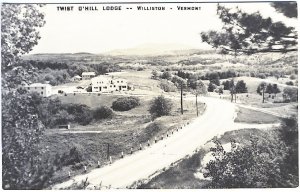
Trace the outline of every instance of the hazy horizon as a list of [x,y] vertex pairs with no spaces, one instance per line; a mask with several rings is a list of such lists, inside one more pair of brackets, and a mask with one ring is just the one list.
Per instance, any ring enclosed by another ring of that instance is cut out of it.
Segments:
[[[200,32],[210,30],[221,30],[222,24],[216,13],[216,7],[217,3],[200,3],[186,4],[175,3],[173,4],[143,4],[143,6],[159,6],[172,7],[174,10],[156,11],[148,11],[126,10],[126,6],[135,9],[137,5],[122,5],[124,10],[118,11],[89,11],[85,12],[75,11],[70,12],[64,11],[57,11],[57,5],[64,6],[64,4],[48,4],[41,9],[45,14],[45,18],[46,22],[45,26],[39,29],[41,37],[38,43],[29,54],[44,53],[71,53],[86,52],[96,54],[101,54],[121,50],[131,50],[143,45],[156,44],[167,45],[165,44],[182,45],[183,49],[187,49],[184,47],[190,47],[193,49],[209,49],[210,46],[201,42]],[[250,12],[260,11],[264,17],[270,16],[274,21],[282,21],[289,26],[296,26],[297,19],[289,19],[278,13],[271,7],[269,3],[264,3],[222,3],[227,7],[232,7],[239,6],[243,11]],[[177,11],[175,6],[201,6],[201,11]],[[80,6],[80,4],[75,4],[74,10]],[[97,5],[99,9],[104,5]],[[171,49],[162,48],[163,51]]]

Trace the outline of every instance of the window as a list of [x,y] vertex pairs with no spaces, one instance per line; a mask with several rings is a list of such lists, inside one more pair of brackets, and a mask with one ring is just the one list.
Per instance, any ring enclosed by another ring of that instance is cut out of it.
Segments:
[[126,86],[122,86],[122,88],[126,88]]
[[44,87],[41,87],[41,89],[44,89]]
[[120,82],[123,83],[123,81]]
[[107,89],[107,86],[105,86],[102,88]]
[[30,87],[28,87],[28,90],[30,90]]
[[116,87],[116,85],[113,86]]
[[37,87],[34,88],[37,89]]
[[42,90],[41,95],[43,95],[43,91]]
[[99,87],[94,87],[94,89],[97,89]]
[[116,82],[119,83],[119,81]]

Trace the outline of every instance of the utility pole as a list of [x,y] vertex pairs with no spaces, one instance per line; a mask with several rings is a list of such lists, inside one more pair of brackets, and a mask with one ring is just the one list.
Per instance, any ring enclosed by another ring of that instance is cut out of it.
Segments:
[[196,104],[197,116],[197,118],[199,114],[198,110],[198,106],[197,97],[198,94],[196,92],[195,96],[196,94]]
[[181,82],[181,114],[183,114],[183,82]]
[[107,159],[109,159],[109,155],[110,151],[109,152],[110,144],[109,143],[105,143],[107,146]]

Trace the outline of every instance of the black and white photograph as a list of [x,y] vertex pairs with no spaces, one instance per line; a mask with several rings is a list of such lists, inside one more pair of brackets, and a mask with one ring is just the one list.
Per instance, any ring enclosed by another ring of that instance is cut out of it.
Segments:
[[92,2],[76,1],[72,2],[14,1],[1,1],[1,150],[2,190],[94,190],[137,189],[287,189],[292,191],[299,190],[298,99],[298,1],[147,1],[98,1]]

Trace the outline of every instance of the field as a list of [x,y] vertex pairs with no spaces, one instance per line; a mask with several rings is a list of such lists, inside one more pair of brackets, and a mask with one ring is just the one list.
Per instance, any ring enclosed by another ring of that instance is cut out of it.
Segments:
[[[72,175],[83,173],[83,166],[87,166],[88,170],[95,168],[98,160],[102,166],[108,164],[107,154],[107,146],[109,142],[109,155],[114,160],[121,158],[121,151],[126,155],[130,155],[131,147],[134,151],[139,150],[139,144],[145,146],[149,139],[153,143],[154,137],[165,133],[170,129],[176,128],[182,125],[182,123],[192,119],[196,117],[195,105],[194,101],[184,101],[184,114],[180,115],[180,106],[179,93],[166,94],[166,97],[172,97],[173,108],[171,115],[158,118],[152,121],[148,110],[150,105],[150,101],[159,94],[162,90],[155,86],[156,81],[151,79],[143,71],[135,76],[129,73],[128,76],[129,81],[141,81],[142,86],[154,86],[155,90],[148,90],[152,94],[138,95],[141,105],[131,110],[122,112],[118,111],[114,111],[114,115],[112,119],[96,121],[84,126],[76,124],[71,124],[71,130],[61,129],[50,129],[46,131],[41,147],[48,149],[47,158],[55,157],[56,154],[61,154],[68,153],[72,147],[76,147],[83,157],[82,161],[74,165],[66,166],[56,172],[50,183],[55,183],[68,179],[68,171],[71,171]],[[88,94],[70,94],[53,96],[53,98],[57,98],[64,103],[69,103],[84,104],[91,108],[96,108],[102,106],[106,106],[111,107],[113,101],[120,97],[129,96],[129,94],[118,95],[110,94],[102,94],[100,95],[92,93]],[[203,111],[204,105],[199,103],[200,115]],[[154,123],[158,128],[153,128]],[[120,76],[126,74],[120,73]],[[147,74],[151,73],[148,70]]]
[[[60,90],[64,90],[64,94],[55,94],[50,98],[57,98],[64,104],[82,104],[94,109],[103,106],[111,107],[113,102],[119,98],[129,96],[139,97],[141,105],[128,111],[114,111],[113,119],[95,120],[85,126],[73,123],[70,130],[54,128],[46,130],[40,147],[47,150],[43,157],[47,159],[61,159],[63,154],[68,155],[71,149],[75,147],[81,157],[81,161],[66,165],[57,165],[58,169],[48,183],[48,186],[68,179],[69,170],[72,176],[83,173],[83,167],[87,165],[87,171],[96,168],[99,161],[101,167],[109,164],[108,156],[111,156],[113,161],[121,158],[122,151],[125,156],[131,154],[131,147],[135,153],[139,149],[139,145],[146,146],[148,141],[153,142],[154,137],[165,134],[168,130],[179,127],[185,122],[196,118],[195,101],[184,98],[183,106],[184,114],[180,114],[180,92],[178,88],[173,92],[164,92],[160,87],[160,82],[163,78],[152,79],[152,70],[156,70],[160,74],[167,70],[174,76],[180,70],[203,76],[208,72],[219,72],[234,70],[239,76],[234,78],[235,82],[243,80],[246,84],[249,93],[237,94],[237,104],[239,105],[235,122],[251,124],[267,124],[279,123],[281,119],[271,113],[290,115],[297,115],[298,103],[282,103],[283,98],[282,93],[283,89],[288,86],[286,82],[291,81],[297,85],[297,79],[290,80],[291,75],[297,70],[294,64],[290,65],[283,63],[280,55],[273,56],[267,55],[262,56],[259,65],[255,57],[244,57],[234,58],[230,56],[222,56],[213,52],[202,53],[194,50],[194,52],[173,54],[162,56],[110,56],[87,54],[74,54],[61,56],[57,55],[37,55],[39,61],[53,61],[65,62],[71,65],[83,63],[88,64],[98,64],[97,59],[111,64],[120,66],[121,72],[108,72],[108,76],[123,78],[127,80],[129,84],[133,85],[134,89],[129,91],[110,94],[88,93],[73,93],[77,86],[88,87],[91,82],[86,80],[53,86],[52,92],[56,93]],[[196,174],[201,166],[201,162],[209,150],[206,146],[193,155],[182,160],[154,178],[149,182],[140,186],[140,188],[162,188],[166,189],[197,188],[205,188],[209,181],[198,178]],[[173,107],[170,115],[152,120],[148,110],[152,99],[161,95],[172,100]],[[232,138],[236,138],[241,142],[248,142],[251,134],[261,136],[261,130],[255,129],[245,129],[226,133],[219,139],[223,143],[227,143]],[[257,86],[262,82],[276,83],[281,91],[273,98],[266,94],[266,102],[262,104],[262,96],[256,93]],[[214,92],[207,94],[210,96],[230,100],[231,96],[227,89],[222,95]],[[258,74],[267,74],[266,79],[250,76],[251,72]],[[279,72],[283,75],[278,79],[270,74]],[[265,112],[248,108],[243,105],[266,110]],[[199,103],[200,115],[204,110],[204,105]],[[189,91],[184,89],[184,95],[190,95]],[[203,80],[204,84],[208,85],[210,80]],[[225,81],[230,79],[220,79],[221,84]]]

